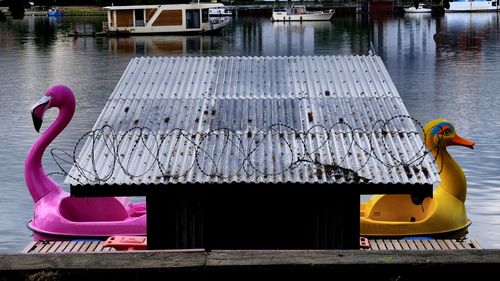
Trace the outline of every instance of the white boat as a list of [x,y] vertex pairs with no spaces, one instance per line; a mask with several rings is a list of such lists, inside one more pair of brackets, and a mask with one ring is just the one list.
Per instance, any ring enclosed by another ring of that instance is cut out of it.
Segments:
[[327,21],[331,20],[335,11],[334,9],[327,10],[323,11],[307,11],[305,5],[295,5],[289,8],[283,8],[273,9],[272,16],[272,21]]
[[232,12],[228,10],[227,10],[223,7],[215,7],[209,9],[209,16],[212,17],[221,17],[232,16]]
[[420,3],[416,9],[415,6],[407,7],[409,8],[404,8],[404,12],[407,13],[429,13],[431,12],[431,8],[427,8],[429,7],[424,5],[425,4]]
[[498,7],[496,1],[497,0],[491,1],[472,1],[466,0],[468,1],[457,1],[449,2],[450,6],[449,9],[445,9],[445,12],[487,12],[498,11]]
[[209,8],[223,7],[225,5],[218,3],[193,3],[191,4],[144,5],[118,6],[109,6],[104,8],[107,10],[107,22],[103,24],[103,31],[107,32],[114,35],[134,34],[173,33],[203,33],[216,31],[221,29],[228,25],[230,18],[209,18]]

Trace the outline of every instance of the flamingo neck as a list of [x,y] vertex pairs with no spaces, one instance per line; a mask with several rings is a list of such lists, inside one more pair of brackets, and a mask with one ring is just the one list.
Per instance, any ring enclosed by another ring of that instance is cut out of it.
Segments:
[[432,151],[433,156],[435,157],[438,168],[440,172],[441,182],[438,189],[442,189],[446,191],[450,194],[465,203],[466,197],[466,178],[461,168],[455,160],[449,154],[445,148],[443,149],[436,149]]
[[52,191],[57,190],[62,190],[56,182],[46,175],[42,165],[42,157],[47,147],[59,134],[67,125],[70,121],[74,112],[74,103],[73,106],[63,106],[59,108],[59,113],[56,119],[49,127],[35,142],[30,149],[25,161],[25,178],[27,186],[34,202],[36,202]]

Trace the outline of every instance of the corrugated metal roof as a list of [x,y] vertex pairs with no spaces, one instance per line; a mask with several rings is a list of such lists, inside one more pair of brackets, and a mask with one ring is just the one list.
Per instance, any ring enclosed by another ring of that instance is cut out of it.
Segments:
[[410,117],[380,57],[376,56],[308,56],[304,57],[160,57],[132,59],[97,121],[66,181],[72,185],[121,184],[212,183],[235,182],[268,183],[316,183],[433,184],[440,179],[431,155],[425,154],[418,128]]

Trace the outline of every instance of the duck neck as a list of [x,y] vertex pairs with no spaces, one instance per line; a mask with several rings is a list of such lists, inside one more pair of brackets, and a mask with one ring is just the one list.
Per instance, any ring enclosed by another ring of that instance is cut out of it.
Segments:
[[438,188],[444,190],[450,194],[465,203],[466,195],[466,179],[463,171],[455,160],[449,154],[445,148],[432,150],[432,153],[436,160],[437,165],[440,172],[441,182]]
[[69,106],[59,107],[59,113],[56,119],[45,132],[40,135],[40,136],[31,147],[25,160],[25,178],[27,186],[34,202],[38,201],[49,193],[55,190],[61,190],[58,184],[46,175],[42,163],[42,157],[47,147],[59,134],[67,125],[73,116],[75,106]]

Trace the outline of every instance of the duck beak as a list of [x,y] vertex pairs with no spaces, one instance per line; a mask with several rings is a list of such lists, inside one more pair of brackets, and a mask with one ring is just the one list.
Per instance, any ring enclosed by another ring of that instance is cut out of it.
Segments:
[[458,145],[467,147],[474,150],[475,142],[469,140],[461,137],[457,134],[456,134],[454,138],[449,141],[449,145]]
[[43,96],[38,102],[33,105],[31,109],[31,113],[35,130],[39,133],[43,120],[43,116],[48,107],[48,105],[51,99],[51,97],[47,96]]

